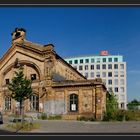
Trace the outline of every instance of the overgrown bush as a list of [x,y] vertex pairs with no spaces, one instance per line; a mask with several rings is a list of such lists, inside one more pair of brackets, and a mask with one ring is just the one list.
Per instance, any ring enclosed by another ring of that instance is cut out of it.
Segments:
[[81,116],[77,117],[77,120],[80,121],[95,121],[95,118],[93,117],[84,116]]
[[115,112],[105,112],[103,117],[103,121],[123,121],[125,117],[125,112],[122,110],[118,110]]
[[110,112],[105,112],[103,117],[103,121],[108,121],[112,120],[112,116]]
[[140,121],[140,111],[136,110],[118,110],[115,112],[111,113],[107,112],[104,114],[103,121]]
[[38,117],[38,119],[46,120],[47,118],[47,114],[45,113],[41,113]]
[[140,110],[130,110],[126,111],[125,119],[131,121],[140,121]]
[[58,120],[62,119],[62,116],[60,115],[52,115],[54,116],[50,116],[46,119],[51,120]]
[[123,110],[118,110],[116,113],[116,115],[115,120],[120,121],[126,120],[125,119],[125,111]]
[[38,119],[47,120],[58,120],[62,119],[62,116],[61,115],[57,115],[47,116],[47,114],[45,113],[41,113],[38,117]]

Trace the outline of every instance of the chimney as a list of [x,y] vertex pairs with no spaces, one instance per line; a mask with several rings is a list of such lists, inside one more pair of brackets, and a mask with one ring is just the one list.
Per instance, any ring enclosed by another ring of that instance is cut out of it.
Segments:
[[19,43],[24,41],[26,33],[26,30],[22,28],[15,28],[15,30],[11,33],[12,37],[12,43],[19,42]]

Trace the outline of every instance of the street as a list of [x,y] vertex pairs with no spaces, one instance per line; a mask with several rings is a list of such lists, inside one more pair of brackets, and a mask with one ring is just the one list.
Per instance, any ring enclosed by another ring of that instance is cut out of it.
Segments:
[[5,130],[1,130],[0,128],[0,136],[3,135],[7,135],[5,136],[10,135],[14,135],[16,133],[9,131]]
[[[28,133],[34,134],[33,133],[70,133],[77,134],[75,133],[84,134],[92,134],[96,133],[96,134],[100,133],[111,134],[115,133],[115,134],[119,133],[124,134],[122,133],[131,134],[140,134],[140,121],[132,121],[114,122],[100,122],[94,121],[96,122],[86,121],[88,122],[84,121],[64,120],[40,120],[38,119],[33,121],[33,123],[41,124],[39,129],[35,129]],[[4,117],[4,124],[0,125],[0,134],[4,134],[9,133],[7,134],[14,133],[15,133],[15,130],[11,131],[12,130],[3,126],[5,126],[9,123],[8,118],[9,117]],[[3,131],[6,130],[8,131]],[[7,132],[10,131],[12,132]]]
[[90,122],[78,121],[74,121],[56,120],[37,120],[34,122],[37,122],[41,124],[41,125],[40,129],[33,130],[33,132],[44,133],[82,133],[80,134],[85,133],[140,133],[140,122]]

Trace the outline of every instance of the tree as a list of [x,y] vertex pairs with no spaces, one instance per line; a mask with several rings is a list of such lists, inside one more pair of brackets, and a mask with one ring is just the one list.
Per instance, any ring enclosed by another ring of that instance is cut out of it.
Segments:
[[109,112],[115,112],[118,108],[118,103],[116,98],[116,94],[115,96],[113,92],[107,92],[106,105],[106,111]]
[[15,75],[12,79],[8,86],[8,88],[11,92],[11,97],[17,101],[18,103],[19,101],[20,106],[19,104],[20,108],[20,114],[22,118],[22,122],[23,124],[24,110],[24,101],[29,98],[30,98],[33,93],[32,91],[31,84],[32,83],[31,80],[27,79],[24,75],[23,70],[24,69],[20,66],[16,72],[15,70]]
[[138,106],[140,106],[140,101],[139,101],[135,99],[133,100],[127,104],[128,109],[130,110],[134,110],[138,109]]
[[109,92],[108,90],[106,97],[106,111],[104,115],[104,119],[102,119],[106,121],[113,120],[115,116],[114,117],[115,114],[118,110],[118,103],[116,97],[112,91]]

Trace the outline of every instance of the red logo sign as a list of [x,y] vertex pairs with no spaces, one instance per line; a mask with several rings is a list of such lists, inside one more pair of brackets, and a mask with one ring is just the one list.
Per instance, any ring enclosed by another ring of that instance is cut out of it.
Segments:
[[101,57],[102,56],[107,56],[108,55],[108,51],[104,51],[106,50],[100,52]]

